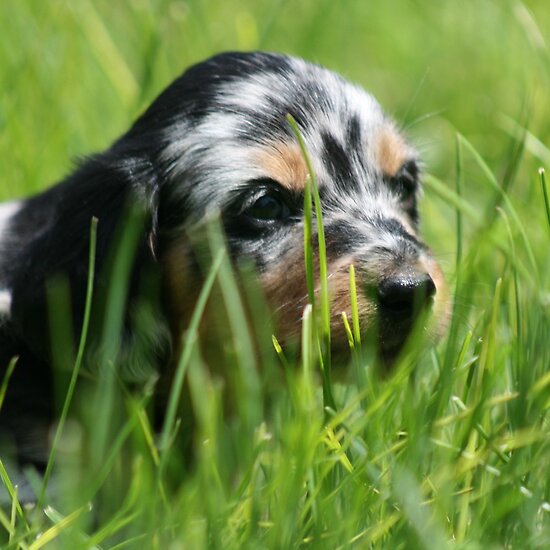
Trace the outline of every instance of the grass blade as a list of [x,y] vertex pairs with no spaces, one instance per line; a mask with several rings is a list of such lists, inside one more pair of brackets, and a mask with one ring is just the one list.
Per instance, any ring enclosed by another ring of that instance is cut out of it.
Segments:
[[550,230],[550,201],[548,188],[546,180],[545,171],[542,167],[539,170],[539,177],[543,195],[546,214],[547,217],[548,227]]
[[161,453],[161,459],[167,453],[170,434],[175,422],[179,400],[181,396],[185,375],[192,353],[192,349],[197,339],[199,325],[205,310],[208,299],[226,251],[222,249],[215,256],[198,298],[188,327],[184,345],[173,381],[160,438],[159,445]]
[[12,375],[18,360],[18,357],[15,357],[10,360],[2,381],[2,384],[0,388],[0,412],[4,401],[10,379]]
[[15,487],[14,487],[2,461],[0,457],[0,477],[3,483],[7,490],[13,504],[14,502],[18,514],[21,519],[26,523],[26,519],[21,506],[18,499],[17,495],[17,491]]
[[97,231],[98,219],[94,217],[91,221],[90,228],[90,240],[88,264],[88,269],[87,286],[83,322],[77,355],[61,413],[56,429],[43,479],[42,488],[37,503],[37,509],[41,509],[55,460],[57,450],[63,431],[66,421],[83,360],[88,334],[91,309],[93,298],[93,286],[95,274],[95,264],[97,237]]
[[[319,280],[320,290],[321,338],[323,377],[323,391],[325,406],[336,411],[335,402],[332,389],[331,374],[331,357],[330,298],[329,294],[325,235],[319,190],[316,178],[304,139],[294,118],[289,114],[287,119],[297,140],[307,167],[309,177],[306,183],[306,189],[304,203],[305,217],[304,246],[311,242],[312,234],[312,227],[311,213],[306,214],[311,207],[311,198],[312,196],[315,210],[318,243]],[[310,289],[313,285],[313,277],[311,274],[308,278],[308,287],[311,303],[315,308],[315,303],[311,298],[314,294]],[[306,248],[306,266],[313,263],[311,248]]]

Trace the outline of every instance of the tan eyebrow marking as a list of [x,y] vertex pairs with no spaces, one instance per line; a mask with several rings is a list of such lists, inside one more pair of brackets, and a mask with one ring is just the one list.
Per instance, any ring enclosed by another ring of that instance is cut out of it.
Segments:
[[385,176],[394,177],[405,163],[410,157],[412,153],[411,149],[406,143],[403,137],[394,129],[390,126],[386,126],[379,130],[375,138],[376,139],[374,151],[375,159],[380,169]]
[[253,161],[257,163],[269,176],[290,190],[297,191],[301,191],[304,189],[306,180],[308,175],[307,167],[299,147],[295,144],[290,144],[281,142],[273,144],[266,148],[258,149],[253,156]]

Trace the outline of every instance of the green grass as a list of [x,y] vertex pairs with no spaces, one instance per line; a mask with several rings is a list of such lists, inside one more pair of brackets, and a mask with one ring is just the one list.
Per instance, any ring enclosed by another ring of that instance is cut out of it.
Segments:
[[[550,34],[550,14],[545,1],[434,2],[405,0],[332,2],[328,0],[280,1],[61,1],[22,0],[0,3],[0,157],[2,161],[0,201],[41,190],[68,172],[71,158],[108,146],[166,84],[186,66],[220,50],[261,48],[293,53],[328,65],[371,90],[417,144],[426,162],[425,193],[422,203],[422,231],[444,268],[453,293],[453,319],[447,335],[434,351],[410,350],[393,377],[382,380],[374,373],[368,342],[360,349],[356,314],[347,319],[353,366],[347,383],[336,383],[327,375],[326,330],[321,302],[304,316],[301,362],[282,350],[274,354],[255,285],[241,293],[214,225],[206,234],[213,263],[184,343],[161,435],[153,433],[150,402],[153,380],[132,393],[117,382],[108,359],[116,352],[128,257],[119,258],[103,337],[105,353],[101,361],[104,374],[92,391],[78,381],[59,405],[84,408],[90,420],[79,426],[67,418],[57,440],[52,480],[57,494],[44,493],[39,510],[23,510],[9,474],[0,462],[0,475],[13,504],[0,509],[0,542],[10,548],[276,548],[550,548],[550,368],[550,208],[544,171],[550,161]],[[223,380],[207,366],[196,337],[208,293],[215,292],[229,327],[219,342],[225,351]],[[180,414],[182,377],[189,377],[188,398],[197,420],[196,467],[189,472],[177,443],[185,428]],[[232,397],[232,415],[228,415],[221,395]],[[255,330],[250,330],[246,310],[256,313]],[[29,476],[40,495],[43,483],[30,471]],[[309,204],[315,210],[314,185]],[[132,243],[131,231],[121,237]]]

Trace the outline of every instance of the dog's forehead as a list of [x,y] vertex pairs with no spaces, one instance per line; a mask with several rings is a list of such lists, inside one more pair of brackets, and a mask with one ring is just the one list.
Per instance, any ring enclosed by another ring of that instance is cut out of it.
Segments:
[[[202,117],[190,129],[183,120],[169,128],[168,144],[164,153],[174,175],[192,175],[196,182],[193,193],[198,195],[217,184],[220,190],[238,187],[253,179],[269,177],[288,187],[298,190],[304,186],[308,174],[302,155],[287,119],[289,113],[297,120],[313,164],[313,169],[321,182],[360,178],[364,181],[373,181],[379,176],[394,176],[405,162],[416,155],[387,116],[373,96],[329,70],[296,58],[282,57],[280,65],[259,70],[257,66],[217,83]],[[208,178],[209,186],[199,184]]]
[[[274,72],[255,72],[223,85],[217,93],[218,106],[230,117],[235,118],[236,125],[228,127],[233,134],[226,137],[230,140],[236,136],[243,142],[270,146],[277,142],[294,142],[293,137],[286,119],[287,114],[293,115],[298,121],[309,149],[314,156],[349,153],[359,155],[375,169],[388,176],[393,176],[407,159],[414,154],[394,125],[384,114],[380,106],[373,96],[331,71],[296,58],[290,58],[282,71]],[[292,148],[285,148],[293,154]]]

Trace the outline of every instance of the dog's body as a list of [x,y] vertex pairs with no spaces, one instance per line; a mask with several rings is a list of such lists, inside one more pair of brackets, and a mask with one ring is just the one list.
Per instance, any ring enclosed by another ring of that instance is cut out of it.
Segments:
[[353,263],[358,273],[360,314],[364,329],[378,319],[380,355],[390,361],[397,355],[413,323],[417,298],[431,303],[441,326],[445,316],[444,282],[439,268],[417,234],[418,169],[416,155],[372,97],[326,69],[284,55],[257,53],[220,55],[192,68],[167,88],[122,138],[106,151],[87,160],[65,181],[36,197],[0,205],[0,368],[3,373],[12,357],[19,356],[0,417],[0,430],[14,438],[21,459],[41,460],[34,444],[52,418],[50,357],[46,288],[52,278],[60,274],[69,282],[75,327],[82,323],[86,289],[91,217],[99,218],[96,264],[99,274],[108,263],[110,246],[129,204],[139,204],[146,212],[130,283],[128,310],[147,287],[159,327],[149,355],[154,367],[161,371],[185,326],[201,279],[185,231],[213,211],[220,211],[231,257],[253,259],[269,305],[276,311],[278,336],[284,341],[299,335],[301,315],[308,296],[303,265],[303,194],[308,170],[286,117],[290,113],[300,126],[319,185],[326,237],[334,347],[346,347],[340,313],[349,310],[348,269]]

